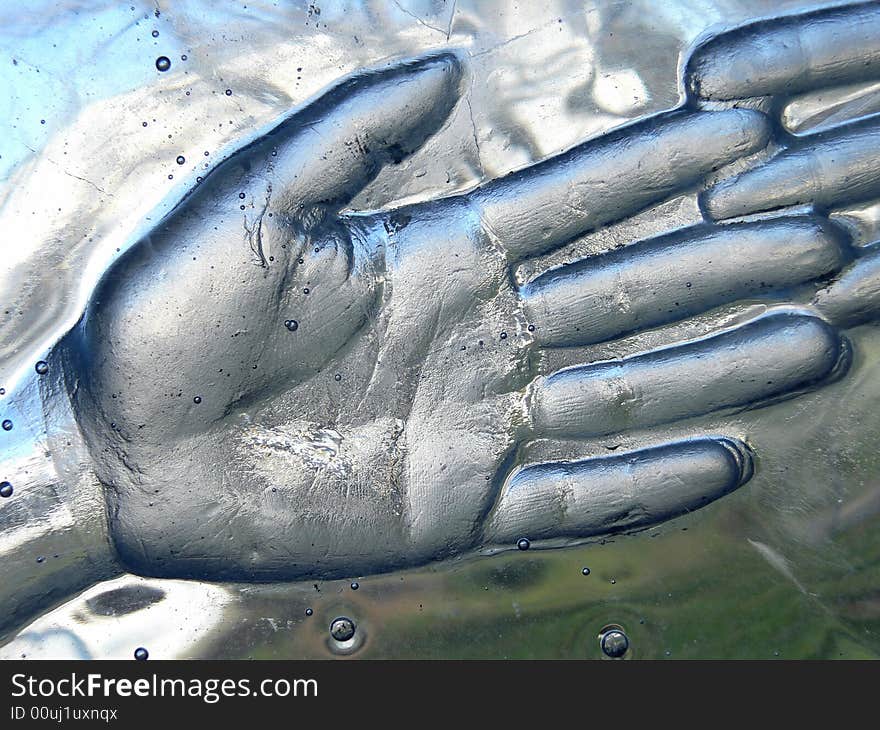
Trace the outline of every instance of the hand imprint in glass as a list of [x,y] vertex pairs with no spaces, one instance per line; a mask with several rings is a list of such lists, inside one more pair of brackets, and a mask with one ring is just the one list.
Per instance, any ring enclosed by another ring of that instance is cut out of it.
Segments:
[[[797,139],[783,130],[776,101],[790,94],[880,76],[880,9],[856,5],[754,24],[714,38],[695,51],[685,69],[688,99],[681,108],[638,121],[464,194],[378,212],[340,212],[382,169],[412,153],[442,126],[458,100],[463,68],[448,52],[350,78],[212,171],[154,231],[107,272],[79,326],[55,348],[52,368],[62,373],[106,498],[112,542],[128,569],[147,575],[250,580],[363,574],[419,564],[487,546],[582,538],[645,528],[698,508],[745,484],[753,472],[751,451],[736,435],[695,436],[582,460],[526,463],[521,446],[537,439],[574,440],[654,427],[721,410],[753,408],[818,386],[846,373],[851,350],[839,330],[874,316],[880,303],[880,258],[868,248],[857,252],[846,231],[827,217],[836,206],[880,197],[880,122],[872,118]],[[544,272],[519,286],[510,267],[705,183],[714,170],[770,145],[779,150],[755,166],[700,193],[705,222]],[[695,315],[741,298],[813,282],[818,291],[811,307],[773,309],[756,319],[705,337],[615,360],[543,372],[542,351],[607,341]],[[807,212],[717,222],[798,204],[812,204]],[[752,97],[770,97],[770,104],[725,103]]]

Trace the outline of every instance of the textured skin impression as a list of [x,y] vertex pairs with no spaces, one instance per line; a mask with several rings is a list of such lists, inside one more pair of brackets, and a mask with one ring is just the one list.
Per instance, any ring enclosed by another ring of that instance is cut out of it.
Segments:
[[707,338],[618,360],[564,369],[536,381],[530,398],[535,433],[560,436],[595,436],[670,422],[727,408],[751,406],[814,385],[845,372],[850,360],[847,342],[822,319],[804,314],[778,313],[756,319],[750,323]]
[[805,216],[722,226],[699,226],[651,239],[549,271],[521,289],[526,319],[534,325],[537,344],[548,346],[584,345],[613,339],[636,330],[682,319],[749,295],[806,282],[838,270],[851,258],[847,238],[843,230],[823,219]]
[[757,151],[767,144],[770,133],[769,120],[759,112],[737,109],[717,112],[699,112],[675,111],[647,119],[586,142],[560,155],[482,186],[471,194],[481,209],[486,228],[507,248],[512,260],[539,253],[586,231],[627,217],[688,187],[716,168]]
[[725,438],[699,438],[636,451],[570,462],[554,462],[527,466],[513,473],[504,484],[499,500],[486,525],[487,542],[512,543],[523,536],[533,539],[561,537],[586,537],[647,527],[699,508],[731,492],[749,480],[753,471],[750,452],[742,442]]
[[685,74],[687,89],[696,97],[715,100],[728,100],[775,94],[790,94],[831,85],[880,78],[880,8],[875,4],[858,4],[753,23],[713,38],[695,50],[688,62]]
[[778,154],[766,163],[720,183],[703,194],[703,207],[712,219],[719,220],[796,205],[810,203],[825,209],[840,204],[852,204],[880,197],[880,157],[876,153],[880,140],[880,120],[870,119],[864,122],[802,140],[797,145]]

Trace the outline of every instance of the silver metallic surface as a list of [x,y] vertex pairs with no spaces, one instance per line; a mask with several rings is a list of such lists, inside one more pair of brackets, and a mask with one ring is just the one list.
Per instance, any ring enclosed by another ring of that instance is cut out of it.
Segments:
[[[878,315],[876,122],[873,118],[880,25],[877,3],[822,9],[724,32],[745,20],[813,8],[796,3],[557,3],[551,13],[505,3],[211,4],[194,1],[170,4],[49,3],[39,32],[11,13],[7,32],[14,60],[1,77],[13,103],[2,148],[5,324],[0,332],[4,473],[15,491],[0,503],[4,656],[129,656],[142,645],[152,658],[179,656],[600,656],[612,625],[631,656],[764,656],[771,636],[784,656],[875,656],[876,641],[876,474]],[[358,627],[351,637],[326,629],[341,617]],[[89,63],[68,63],[75,46],[92,49]],[[148,637],[132,627],[148,612],[155,620]],[[79,26],[96,38],[91,46],[71,37]]]

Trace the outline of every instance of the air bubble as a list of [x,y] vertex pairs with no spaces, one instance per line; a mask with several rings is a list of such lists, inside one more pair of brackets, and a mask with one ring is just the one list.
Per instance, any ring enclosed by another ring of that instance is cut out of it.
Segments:
[[502,340],[507,338],[507,333],[505,332],[501,332],[500,335],[500,339],[502,339]]
[[10,419],[6,419],[2,421],[2,426],[3,430],[8,431],[12,430],[13,426],[13,422]]
[[354,637],[356,629],[356,625],[350,618],[344,617],[338,617],[331,622],[330,629],[330,633],[332,638],[340,642],[346,642],[350,640]]
[[225,95],[230,96],[231,96],[233,92],[232,91],[231,89],[226,89],[225,91]]
[[35,370],[37,374],[42,375],[46,374],[49,369],[47,362],[40,360],[35,365]]
[[305,611],[305,615],[308,616],[312,616],[313,614],[313,609],[311,608],[307,608]]
[[526,538],[520,538],[517,542],[517,548],[520,550],[528,550],[530,547],[530,541]]
[[159,31],[157,30],[153,30],[151,34],[152,36],[152,37],[156,38],[159,37]]
[[171,66],[171,62],[169,58],[165,56],[161,56],[156,59],[155,64],[157,69],[161,72],[165,72],[169,70]]
[[240,192],[239,194],[239,198],[241,199],[245,199],[246,195],[244,192]]
[[176,161],[178,165],[183,165],[186,161],[184,156],[181,155],[177,156]]
[[8,498],[12,496],[14,490],[12,484],[7,481],[3,481],[0,485],[0,497],[4,498]]
[[38,564],[43,564],[41,563],[45,562],[45,557],[43,556],[39,556],[35,559]]
[[149,658],[149,653],[147,649],[143,647],[138,647],[134,652],[134,656],[135,660],[140,661],[145,661]]
[[623,657],[626,653],[629,647],[629,640],[625,633],[619,628],[613,628],[601,634],[600,645],[603,653],[608,657],[617,659]]
[[291,333],[297,330],[299,326],[298,321],[291,319],[284,321],[284,325]]
[[529,324],[527,328],[527,329],[529,332],[533,332],[535,331],[535,327],[533,324]]
[[582,571],[582,575],[587,576],[589,576],[591,572],[590,568],[586,567],[583,567],[581,573]]
[[202,402],[202,398],[200,396],[196,396],[192,399],[195,404],[199,404]]
[[359,583],[355,581],[351,583],[350,586],[352,590],[358,590],[359,588]]

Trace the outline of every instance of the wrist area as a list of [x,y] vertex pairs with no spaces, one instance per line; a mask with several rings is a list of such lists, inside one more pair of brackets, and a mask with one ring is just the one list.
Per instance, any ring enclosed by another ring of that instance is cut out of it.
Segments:
[[33,437],[21,440],[3,456],[0,471],[13,484],[14,494],[0,503],[0,573],[2,580],[0,591],[0,641],[12,631],[86,587],[122,572],[109,537],[106,506],[103,489],[92,468],[89,453],[75,418],[64,380],[61,357],[51,357],[49,372],[21,388],[22,411],[34,414]]

